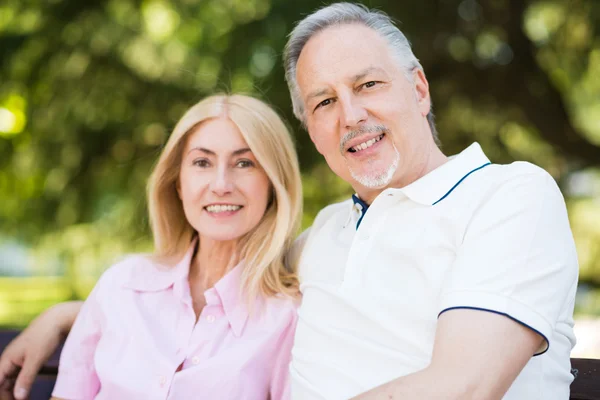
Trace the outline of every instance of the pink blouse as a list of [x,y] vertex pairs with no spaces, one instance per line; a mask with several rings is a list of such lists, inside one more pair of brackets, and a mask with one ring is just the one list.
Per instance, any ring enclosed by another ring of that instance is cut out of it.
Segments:
[[58,377],[52,396],[67,399],[141,399],[145,400],[160,399],[276,400],[289,398],[289,365],[297,316],[295,302],[280,297],[258,298],[250,314],[239,287],[243,265],[238,265],[204,294],[207,303],[196,323],[187,278],[194,247],[192,244],[185,257],[174,267],[167,270],[143,256],[132,256],[112,267],[103,274],[83,306],[67,339],[61,355]]

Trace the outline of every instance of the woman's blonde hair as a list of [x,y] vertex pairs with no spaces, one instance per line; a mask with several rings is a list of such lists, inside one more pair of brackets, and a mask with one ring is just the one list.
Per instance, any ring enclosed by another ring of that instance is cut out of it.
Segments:
[[255,98],[241,94],[230,95],[221,94],[207,97],[189,109],[176,125],[151,175],[148,185],[148,201],[150,224],[153,233],[156,258],[173,260],[182,258],[196,232],[187,220],[177,190],[182,154],[188,136],[204,121],[215,118],[228,118],[237,126],[247,144],[266,173],[271,183],[272,197],[259,224],[240,239],[238,251],[245,264],[242,281],[250,300],[259,294],[270,296],[280,293],[296,296],[298,292],[297,272],[284,265],[285,252],[289,249],[298,231],[302,212],[302,188],[297,156],[290,132],[280,117],[270,106]]

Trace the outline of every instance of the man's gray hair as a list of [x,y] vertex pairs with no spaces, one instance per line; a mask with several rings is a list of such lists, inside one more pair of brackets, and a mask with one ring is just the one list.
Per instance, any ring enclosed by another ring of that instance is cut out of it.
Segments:
[[[331,26],[356,23],[365,25],[380,34],[388,42],[408,81],[413,82],[413,70],[417,68],[423,71],[421,64],[412,51],[411,46],[407,38],[397,27],[387,14],[378,10],[370,10],[365,5],[343,2],[332,4],[320,9],[301,20],[289,35],[289,39],[284,50],[284,60],[285,76],[291,96],[294,114],[301,122],[305,123],[305,107],[298,87],[296,75],[296,67],[301,52],[306,44],[314,35]],[[428,124],[437,143],[437,131],[435,126],[433,113],[431,110],[427,116]]]

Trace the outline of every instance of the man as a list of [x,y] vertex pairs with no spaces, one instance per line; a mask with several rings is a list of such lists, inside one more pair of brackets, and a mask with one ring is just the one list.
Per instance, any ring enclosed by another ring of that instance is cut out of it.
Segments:
[[[572,318],[578,271],[575,249],[562,197],[551,176],[531,164],[492,165],[476,143],[450,159],[438,149],[427,80],[406,39],[385,14],[347,3],[335,3],[308,16],[296,26],[285,49],[286,76],[296,116],[304,123],[314,144],[334,172],[352,185],[357,194],[350,200],[324,208],[310,229],[299,238],[289,259],[299,264],[302,298],[291,366],[293,399],[479,399],[568,399],[571,379],[569,358],[574,342]],[[25,365],[19,379],[31,382],[41,357],[34,357],[35,361]]]
[[423,399],[569,399],[570,352],[574,342],[572,318],[578,271],[575,249],[562,196],[550,175],[531,164],[492,165],[476,143],[449,159],[437,147],[427,79],[408,42],[385,14],[348,3],[337,3],[324,8],[303,19],[292,32],[284,53],[286,74],[296,116],[302,121],[315,145],[335,173],[352,185],[357,194],[351,200],[324,208],[298,243],[300,281],[303,295],[291,366],[294,399]]

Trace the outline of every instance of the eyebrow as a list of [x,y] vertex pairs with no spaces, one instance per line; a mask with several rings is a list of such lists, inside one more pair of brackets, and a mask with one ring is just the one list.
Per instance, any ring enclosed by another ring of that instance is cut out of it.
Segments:
[[306,103],[308,103],[308,101],[314,98],[318,97],[331,93],[331,90],[327,88],[323,89],[321,89],[314,91],[308,95],[306,99]]
[[373,72],[382,73],[386,74],[384,70],[378,67],[369,67],[364,70],[353,76],[352,82],[355,83],[363,79],[370,74],[375,73]]
[[[195,150],[211,155],[215,156],[216,154],[215,152],[209,149],[201,147],[193,147],[193,148],[189,150],[188,154]],[[251,152],[251,148],[242,148],[232,152],[232,156],[236,156]]]
[[[386,74],[384,70],[378,67],[369,67],[354,75],[351,79],[352,83],[354,84],[359,81],[363,79],[370,74],[375,72],[380,73]],[[311,99],[332,93],[332,90],[328,88],[321,88],[323,89],[318,89],[310,93],[306,98],[305,103],[308,103]]]

